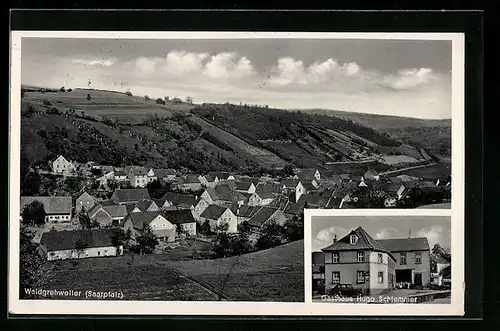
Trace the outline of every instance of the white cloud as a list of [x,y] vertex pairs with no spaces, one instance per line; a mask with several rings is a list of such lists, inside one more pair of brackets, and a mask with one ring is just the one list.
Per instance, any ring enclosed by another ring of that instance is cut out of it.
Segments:
[[245,78],[253,75],[255,72],[254,68],[251,62],[245,57],[238,58],[237,54],[233,52],[223,52],[225,53],[220,53],[213,56],[210,59],[206,64],[204,69],[203,74],[211,78],[223,78],[228,79],[241,78]]
[[432,69],[426,68],[422,68],[418,69],[414,68],[415,69],[404,69],[399,71],[397,75],[392,75],[385,77],[385,82],[391,87],[395,89],[406,89],[429,83],[433,79],[435,78],[434,73]]
[[154,72],[157,65],[162,60],[159,58],[158,58],[138,57],[135,64],[138,70],[144,73],[152,73]]
[[446,246],[446,243],[444,243],[444,228],[440,226],[432,226],[431,228],[419,229],[415,235],[415,237],[426,237],[428,241],[430,248],[431,248],[436,244],[440,244]]
[[335,226],[331,226],[331,227],[323,229],[319,231],[316,237],[318,240],[325,241],[332,241],[335,235],[337,236],[337,239],[339,239],[346,235],[346,234],[350,231],[344,228]]
[[394,228],[383,228],[379,230],[374,236],[375,239],[382,239],[401,238],[405,236],[406,235],[407,237],[408,234],[405,234],[398,230]]
[[95,60],[81,59],[73,59],[71,62],[75,64],[80,64],[88,66],[107,66],[105,67],[111,66],[115,63],[116,59],[112,58],[108,59]]
[[208,57],[208,53],[190,53],[184,51],[180,51],[174,50],[167,54],[163,68],[168,74],[175,75],[180,75],[192,73],[198,73],[202,71],[203,67],[203,61]]

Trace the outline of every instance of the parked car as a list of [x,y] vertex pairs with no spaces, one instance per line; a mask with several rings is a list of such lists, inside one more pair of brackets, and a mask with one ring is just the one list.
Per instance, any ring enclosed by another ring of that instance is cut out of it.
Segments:
[[336,284],[335,286],[331,288],[329,294],[334,296],[345,297],[355,297],[361,295],[363,295],[363,290],[354,288],[352,284]]

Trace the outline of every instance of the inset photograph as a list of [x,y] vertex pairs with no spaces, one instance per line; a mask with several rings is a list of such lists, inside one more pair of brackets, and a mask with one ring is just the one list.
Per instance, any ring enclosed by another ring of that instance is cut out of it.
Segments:
[[434,303],[447,304],[451,303],[451,216],[410,216],[311,216],[312,292],[312,301],[330,303],[375,303],[379,304],[404,303]]

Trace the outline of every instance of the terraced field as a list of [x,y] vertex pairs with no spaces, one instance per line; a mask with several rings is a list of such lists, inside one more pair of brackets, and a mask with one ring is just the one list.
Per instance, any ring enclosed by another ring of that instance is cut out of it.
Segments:
[[[84,112],[89,116],[93,116],[98,118],[107,117],[121,123],[138,123],[155,114],[161,117],[170,117],[176,112],[187,112],[194,106],[187,104],[174,104],[162,105],[156,104],[155,100],[144,101],[144,98],[137,96],[128,96],[123,93],[94,90],[77,89],[70,92],[51,92],[47,93],[37,92],[26,92],[24,96],[23,100],[39,107],[43,107],[44,101],[51,102],[51,107],[55,107],[62,111],[73,108],[77,113]],[[87,99],[87,95],[91,96],[90,100]]]
[[218,140],[228,145],[237,153],[246,158],[249,158],[254,160],[260,165],[266,168],[276,168],[285,166],[287,162],[273,153],[252,145],[237,137],[215,126],[196,116],[191,116],[188,120],[201,126],[204,131],[214,137]]

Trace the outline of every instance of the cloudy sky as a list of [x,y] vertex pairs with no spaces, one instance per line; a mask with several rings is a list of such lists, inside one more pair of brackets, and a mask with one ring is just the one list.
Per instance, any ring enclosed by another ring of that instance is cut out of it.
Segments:
[[343,40],[270,39],[222,40],[170,40],[74,39],[23,38],[22,43],[22,84],[59,88],[89,87],[121,91],[130,91],[137,95],[148,95],[155,98],[167,96],[184,98],[189,95],[197,102],[223,102],[259,104],[282,108],[318,108],[423,118],[451,118],[451,41]]
[[437,243],[443,247],[449,249],[451,248],[451,218],[446,216],[356,216],[330,217],[322,216],[320,217],[312,217],[311,221],[312,251],[319,251],[323,248],[331,244],[335,234],[340,239],[354,229],[361,226],[375,239],[407,238],[411,230],[411,237],[427,237],[431,249]]

